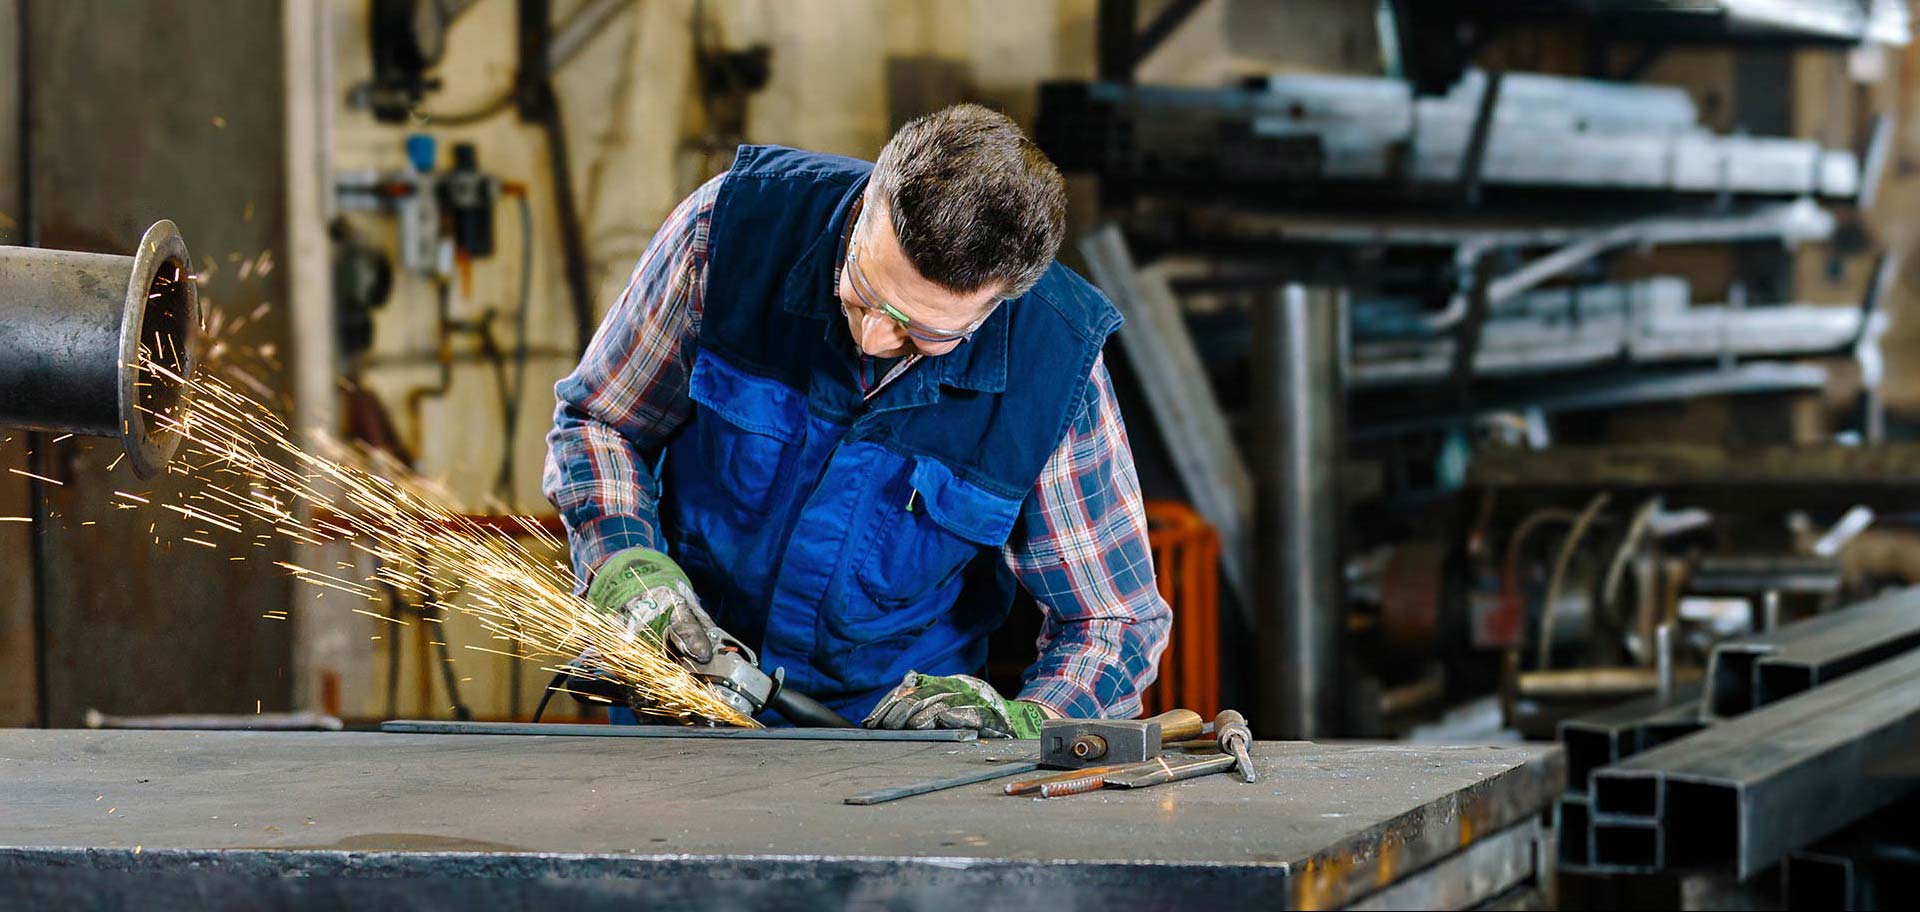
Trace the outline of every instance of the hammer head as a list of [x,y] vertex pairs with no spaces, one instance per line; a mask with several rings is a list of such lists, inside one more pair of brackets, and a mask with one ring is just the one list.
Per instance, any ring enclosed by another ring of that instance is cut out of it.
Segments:
[[1110,720],[1060,719],[1044,721],[1040,735],[1042,766],[1060,769],[1076,769],[1143,762],[1158,757],[1163,746],[1160,722],[1145,720]]

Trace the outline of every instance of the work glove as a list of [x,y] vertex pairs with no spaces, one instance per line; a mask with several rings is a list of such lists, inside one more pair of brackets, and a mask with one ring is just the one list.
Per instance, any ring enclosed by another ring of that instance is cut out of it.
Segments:
[[989,738],[1037,738],[1045,715],[1039,704],[1023,701],[1008,701],[984,681],[968,675],[929,676],[909,671],[900,684],[885,696],[863,722],[868,729],[972,729]]
[[715,638],[708,633],[719,629],[701,607],[685,572],[667,555],[649,548],[635,547],[617,552],[603,563],[587,590],[587,599],[597,610],[624,617],[629,635],[649,638],[670,652],[702,664],[712,661]]

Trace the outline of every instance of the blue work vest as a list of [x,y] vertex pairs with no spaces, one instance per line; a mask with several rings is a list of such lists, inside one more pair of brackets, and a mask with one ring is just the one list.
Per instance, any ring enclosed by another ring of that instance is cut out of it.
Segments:
[[1092,364],[1120,316],[1093,286],[1056,262],[1029,294],[999,306],[972,338],[948,354],[923,360],[867,402],[858,383],[858,354],[836,296],[835,279],[851,208],[865,187],[869,162],[770,146],[745,146],[719,189],[711,216],[704,307],[690,383],[693,417],[667,445],[662,472],[661,520],[670,553],[685,569],[715,622],[758,650],[764,668],[785,667],[788,684],[858,721],[910,669],[933,675],[981,672],[988,638],[1009,611],[1014,583],[1000,554],[1041,471],[1089,394]]

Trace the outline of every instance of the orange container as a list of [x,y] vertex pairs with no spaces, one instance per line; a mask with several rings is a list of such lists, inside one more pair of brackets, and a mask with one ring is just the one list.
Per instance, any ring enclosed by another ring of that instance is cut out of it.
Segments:
[[1174,620],[1169,643],[1161,658],[1158,678],[1142,697],[1146,716],[1177,708],[1191,709],[1209,720],[1220,710],[1219,627],[1219,576],[1220,542],[1216,530],[1187,504],[1175,501],[1148,500],[1145,507],[1158,589],[1172,608]]

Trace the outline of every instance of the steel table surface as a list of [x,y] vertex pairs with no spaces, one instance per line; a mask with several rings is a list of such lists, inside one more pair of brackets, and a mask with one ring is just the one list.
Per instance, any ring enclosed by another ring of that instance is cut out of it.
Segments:
[[1258,901],[1268,906],[1327,907],[1344,904],[1436,863],[1484,838],[1536,820],[1563,786],[1563,756],[1551,745],[1467,747],[1269,742],[1256,745],[1257,784],[1222,775],[1134,792],[1111,791],[1057,800],[1005,797],[992,782],[875,806],[844,806],[843,797],[870,789],[953,775],[1033,755],[1034,742],[923,743],[785,742],[359,733],[0,730],[0,907],[17,902],[97,905],[228,907],[401,903],[405,908],[535,907],[563,901],[575,907],[836,908],[868,899],[886,907],[980,909],[983,902],[1152,905]]

